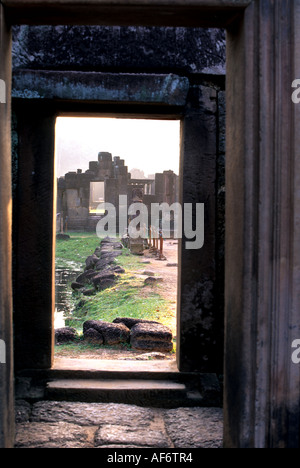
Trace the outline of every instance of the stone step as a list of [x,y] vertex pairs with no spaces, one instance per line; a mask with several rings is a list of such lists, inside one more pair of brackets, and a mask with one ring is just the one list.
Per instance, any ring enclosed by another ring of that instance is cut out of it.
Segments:
[[78,359],[56,358],[52,369],[47,372],[49,380],[69,379],[70,378],[79,379],[118,380],[159,380],[181,382],[185,383],[198,378],[198,374],[192,373],[181,373],[179,372],[175,361],[116,361],[88,359]]
[[92,402],[132,404],[142,406],[172,408],[183,406],[197,406],[201,401],[201,396],[198,392],[194,393],[189,392],[184,384],[170,381],[152,380],[125,380],[87,379],[60,379],[48,382],[46,390],[46,399],[58,401],[71,401]]

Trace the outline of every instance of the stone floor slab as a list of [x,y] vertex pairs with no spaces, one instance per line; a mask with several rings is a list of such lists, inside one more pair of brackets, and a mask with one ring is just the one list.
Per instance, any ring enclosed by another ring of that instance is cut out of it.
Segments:
[[61,421],[56,423],[46,424],[38,422],[22,423],[17,425],[16,430],[16,437],[15,448],[93,448],[94,439],[94,433],[96,429],[91,433],[89,430],[76,425],[67,423]]
[[130,448],[221,448],[223,437],[223,411],[219,408],[201,408],[157,409],[137,407],[133,405],[46,401],[30,404],[25,401],[18,401],[16,405],[16,448],[109,448],[113,449]]
[[143,408],[130,405],[118,404],[86,403],[70,402],[60,402],[44,401],[33,404],[31,421],[54,422],[62,421],[75,424],[82,426],[98,426],[108,424],[117,425],[147,427],[154,420],[155,414],[153,410],[147,408]]
[[165,423],[167,432],[173,443],[176,448],[221,448],[223,444],[223,411],[219,408],[178,408],[180,409],[169,410],[165,411]]
[[96,446],[127,445],[131,445],[142,448],[169,448],[170,446],[166,434],[159,430],[154,430],[144,429],[137,427],[136,428],[120,426],[104,425],[96,432],[95,443]]

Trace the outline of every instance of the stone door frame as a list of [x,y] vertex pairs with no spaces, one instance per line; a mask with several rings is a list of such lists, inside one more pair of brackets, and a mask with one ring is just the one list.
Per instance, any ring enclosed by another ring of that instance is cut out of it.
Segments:
[[[53,319],[55,299],[54,277],[55,209],[53,202],[55,195],[54,153],[55,121],[57,115],[68,115],[68,108],[72,109],[71,115],[79,115],[81,107],[86,110],[82,115],[101,115],[101,108],[107,108],[105,115],[117,116],[116,107],[123,117],[132,118],[181,119],[181,131],[180,200],[183,206],[187,203],[205,203],[205,243],[201,250],[185,250],[186,237],[179,241],[177,333],[177,363],[180,372],[222,373],[223,356],[222,352],[223,342],[219,343],[218,338],[222,339],[223,318],[218,315],[216,292],[216,269],[215,265],[216,247],[216,217],[217,111],[216,92],[210,88],[196,85],[190,86],[187,79],[171,75],[151,75],[133,76],[134,83],[130,84],[130,77],[126,76],[124,84],[120,74],[118,90],[110,86],[111,74],[92,73],[96,94],[91,89],[87,78],[80,72],[76,82],[73,73],[57,73],[53,79],[53,93],[57,92],[59,79],[66,87],[59,96],[63,103],[54,94],[50,96],[51,78],[47,79],[47,95],[37,99],[19,98],[13,102],[13,108],[17,117],[19,145],[18,154],[18,179],[14,215],[14,247],[15,265],[14,310],[15,362],[18,369],[47,369],[52,367],[54,346]],[[14,95],[30,96],[35,88],[43,95],[44,72],[24,72],[14,80]],[[131,94],[122,101],[117,97],[114,104],[107,104],[112,95],[123,96],[127,93]],[[151,91],[147,97],[143,91],[145,79]],[[93,104],[88,103],[85,99],[87,93],[94,96]],[[97,74],[101,87],[101,96],[97,97]],[[74,95],[70,95],[69,77],[74,84]],[[135,99],[132,90],[137,94],[135,106],[126,102]],[[165,93],[167,81],[170,91]]]
[[299,425],[300,367],[291,362],[291,343],[300,333],[300,250],[297,241],[300,236],[300,157],[300,108],[291,103],[291,84],[299,72],[300,63],[299,42],[300,0],[156,0],[152,2],[145,0],[84,1],[74,0],[33,0],[28,6],[28,0],[2,0],[0,7],[1,42],[0,49],[1,79],[6,82],[7,100],[0,106],[0,210],[0,252],[2,264],[7,267],[0,272],[1,293],[0,308],[1,338],[6,341],[8,352],[6,365],[0,368],[0,445],[9,447],[13,445],[13,397],[11,244],[10,119],[11,62],[10,53],[11,38],[8,23],[55,24],[115,24],[211,26],[227,28],[227,127],[226,276],[225,295],[226,335],[225,350],[224,443],[226,447],[300,447]]

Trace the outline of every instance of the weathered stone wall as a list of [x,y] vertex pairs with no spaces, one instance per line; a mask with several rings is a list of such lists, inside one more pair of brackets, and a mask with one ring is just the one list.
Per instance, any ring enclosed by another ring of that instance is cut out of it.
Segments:
[[40,70],[64,70],[145,73],[177,73],[181,75],[193,75],[202,74],[225,75],[225,35],[222,30],[173,27],[109,27],[61,26],[57,27],[47,26],[14,26],[13,56],[13,70],[25,69]]

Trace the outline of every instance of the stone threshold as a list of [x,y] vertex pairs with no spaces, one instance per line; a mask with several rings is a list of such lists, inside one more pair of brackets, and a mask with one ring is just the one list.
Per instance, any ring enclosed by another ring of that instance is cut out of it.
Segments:
[[122,403],[153,407],[206,406],[221,407],[221,387],[216,374],[183,373],[179,372],[175,361],[117,361],[85,359],[56,358],[51,369],[24,370],[18,373],[17,382],[17,397],[32,402],[45,399],[56,400]]
[[95,371],[110,372],[130,372],[147,373],[151,372],[160,373],[179,373],[176,361],[137,361],[115,360],[82,359],[64,358],[56,358],[52,367],[53,370]]

